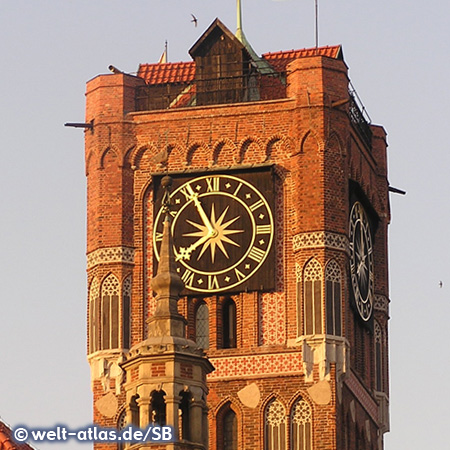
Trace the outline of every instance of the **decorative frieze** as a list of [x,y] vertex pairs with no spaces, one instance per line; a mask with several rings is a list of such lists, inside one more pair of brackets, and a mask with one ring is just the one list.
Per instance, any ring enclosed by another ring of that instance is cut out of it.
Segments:
[[323,247],[343,251],[347,253],[349,252],[349,247],[348,238],[346,235],[321,231],[298,234],[293,237],[293,250],[296,251],[303,249],[314,248],[319,248]]
[[287,353],[281,353],[266,355],[256,355],[229,357],[221,358],[222,357],[210,358],[211,363],[215,367],[215,371],[208,375],[208,379],[212,380],[228,378],[238,378],[248,376],[257,377],[261,376],[293,374],[301,374],[303,369],[302,362],[302,357],[300,352],[291,352]]
[[126,247],[111,247],[107,248],[101,248],[89,253],[87,256],[87,268],[90,269],[100,264],[113,263],[123,263],[134,264],[134,248]]

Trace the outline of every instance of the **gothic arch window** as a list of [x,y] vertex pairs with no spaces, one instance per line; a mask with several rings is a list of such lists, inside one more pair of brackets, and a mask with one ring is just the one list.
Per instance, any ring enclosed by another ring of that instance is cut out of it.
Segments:
[[222,348],[236,348],[237,344],[236,331],[236,305],[231,297],[227,297],[223,303],[222,308],[222,326],[223,330],[222,339]]
[[325,275],[325,290],[326,312],[326,333],[331,335],[342,336],[341,303],[341,285],[342,279],[340,267],[335,260],[331,260],[326,266]]
[[130,348],[130,341],[131,317],[130,313],[131,309],[131,287],[132,285],[131,280],[131,276],[129,276],[123,281],[122,294],[122,330],[123,348],[128,349]]
[[237,442],[238,442],[237,418],[235,413],[230,407],[223,417],[223,450],[238,450]]
[[90,333],[89,337],[90,349],[90,354],[100,349],[100,306],[100,289],[98,279],[94,278],[91,283],[89,291],[89,323],[90,327],[89,329]]
[[151,393],[150,410],[150,422],[162,426],[166,425],[166,405],[164,397],[167,394],[161,390],[159,391],[154,391]]
[[102,331],[101,335],[102,349],[114,349],[119,347],[119,281],[114,275],[110,274],[102,283],[101,294],[102,324]]
[[290,446],[291,450],[312,450],[312,412],[310,404],[300,397],[292,406],[290,419],[291,425],[291,442]]
[[304,298],[304,334],[308,335],[319,334],[323,334],[322,303],[322,268],[320,264],[316,259],[311,259],[306,265],[303,272]]
[[285,409],[281,402],[276,399],[274,399],[269,402],[265,409],[264,416],[264,450],[286,450],[286,414]]
[[375,352],[375,389],[380,392],[383,391],[383,336],[381,327],[377,321],[374,321],[374,330]]
[[196,310],[195,319],[195,339],[198,346],[204,349],[209,349],[209,310],[207,305],[205,302],[201,302]]
[[180,439],[185,440],[190,440],[190,406],[192,398],[191,394],[187,391],[183,391],[179,393],[180,398],[179,409],[179,433]]

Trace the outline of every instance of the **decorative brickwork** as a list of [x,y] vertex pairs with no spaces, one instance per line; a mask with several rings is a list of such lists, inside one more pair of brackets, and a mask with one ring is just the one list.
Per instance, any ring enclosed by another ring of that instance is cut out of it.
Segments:
[[293,236],[293,250],[296,251],[303,249],[320,248],[326,248],[344,251],[344,252],[348,253],[348,236],[327,232],[309,232],[307,233],[303,233]]
[[283,344],[286,338],[285,327],[285,295],[282,293],[265,293],[261,295],[259,314],[259,339],[260,345],[270,345]]
[[127,247],[113,247],[111,248],[103,248],[96,250],[92,252],[87,255],[87,268],[90,269],[100,264],[119,263],[123,263],[134,264],[134,249]]
[[265,355],[256,355],[240,356],[225,358],[211,358],[211,362],[215,368],[214,372],[207,377],[210,379],[218,379],[254,376],[265,376],[277,374],[279,375],[294,374],[302,374],[302,358],[300,353],[296,352],[294,353],[280,353]]

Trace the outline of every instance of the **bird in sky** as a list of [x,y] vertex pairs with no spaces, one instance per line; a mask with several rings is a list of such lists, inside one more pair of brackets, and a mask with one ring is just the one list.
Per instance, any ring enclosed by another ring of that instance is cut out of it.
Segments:
[[195,26],[196,27],[197,27],[197,23],[198,21],[196,17],[192,14],[191,13],[192,18],[191,22],[193,22]]
[[441,281],[439,281],[439,287],[442,288],[443,286],[443,282]]

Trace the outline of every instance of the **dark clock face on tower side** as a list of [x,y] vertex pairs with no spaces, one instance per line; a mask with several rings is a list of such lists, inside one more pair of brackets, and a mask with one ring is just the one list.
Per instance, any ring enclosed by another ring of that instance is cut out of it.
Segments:
[[[271,250],[274,232],[274,222],[270,203],[263,192],[249,178],[245,179],[235,175],[219,174],[210,174],[182,181],[176,186],[171,194],[172,233],[174,238],[174,251],[179,273],[188,290],[200,293],[211,293],[245,289],[247,282],[258,273],[265,262]],[[155,216],[153,239],[155,256],[159,261],[159,248],[162,237],[163,212],[161,207]]]
[[361,203],[355,202],[351,210],[350,217],[349,233],[350,249],[350,258],[351,280],[355,304],[360,317],[365,321],[369,320],[372,314],[373,307],[374,287],[373,254],[370,224],[366,213]]

